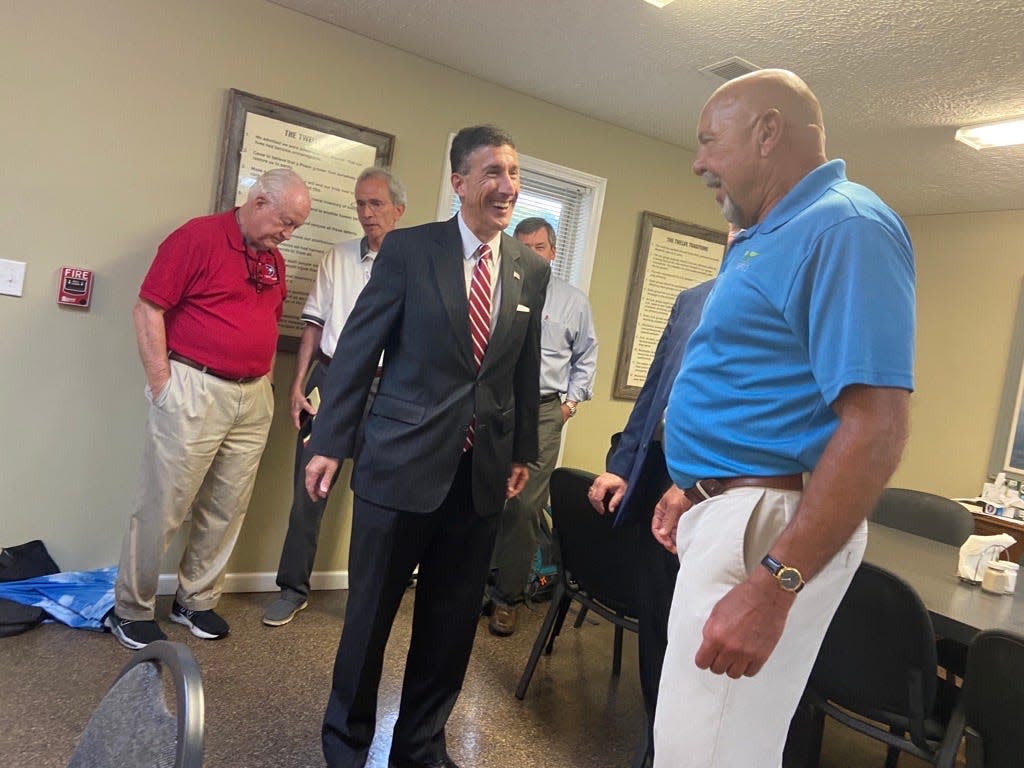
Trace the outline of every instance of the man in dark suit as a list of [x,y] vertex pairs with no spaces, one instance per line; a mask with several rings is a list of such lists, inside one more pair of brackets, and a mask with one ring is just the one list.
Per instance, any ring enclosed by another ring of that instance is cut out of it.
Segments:
[[377,693],[386,642],[406,584],[419,563],[412,635],[389,761],[391,768],[450,768],[456,765],[446,753],[444,729],[466,673],[501,510],[507,498],[517,495],[529,475],[525,464],[536,459],[539,392],[540,322],[549,272],[546,262],[505,233],[519,192],[519,161],[511,138],[498,128],[479,126],[460,130],[451,147],[452,187],[461,200],[461,211],[449,221],[392,231],[384,241],[371,277],[350,315],[337,346],[348,351],[342,365],[331,366],[311,441],[312,458],[306,468],[306,488],[312,497],[326,496],[341,459],[352,455],[363,407],[383,350],[383,371],[374,403],[365,421],[363,443],[353,470],[354,511],[349,563],[350,590],[323,728],[323,747],[328,767],[359,768],[365,764],[375,728]]
[[[662,497],[680,491],[673,486],[667,471],[662,445],[662,426],[669,395],[680,367],[688,340],[699,322],[704,303],[714,281],[707,281],[678,295],[660,340],[643,386],[625,427],[606,462],[607,471],[596,478],[589,492],[590,502],[599,513],[616,512],[616,524],[641,524],[649,529],[654,509]],[[653,726],[659,681],[667,643],[668,618],[679,562],[677,557],[660,545],[652,535],[641,536],[643,550],[638,575],[639,663],[641,687],[648,721],[646,766],[653,764]]]

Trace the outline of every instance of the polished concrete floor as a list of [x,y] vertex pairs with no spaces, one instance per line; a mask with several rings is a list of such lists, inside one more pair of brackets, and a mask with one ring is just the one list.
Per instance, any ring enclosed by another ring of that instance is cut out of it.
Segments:
[[[492,637],[482,618],[465,687],[448,726],[449,753],[464,768],[624,768],[632,763],[643,721],[635,663],[635,639],[627,632],[621,677],[611,675],[612,628],[606,622],[589,620],[578,631],[568,622],[550,657],[542,657],[524,702],[513,694],[547,604],[520,609],[521,629],[511,638]],[[289,626],[268,629],[259,620],[272,594],[226,594],[219,609],[232,625],[231,636],[217,643],[195,639],[181,626],[161,621],[170,639],[187,643],[202,668],[206,701],[206,767],[211,768],[303,768],[323,765],[319,742],[320,723],[344,609],[345,592],[316,592],[307,608]],[[130,654],[109,635],[46,625],[16,637],[0,639],[0,766],[48,768],[65,767],[85,722]],[[399,614],[389,646],[380,696],[378,735],[367,767],[384,768],[398,700],[414,590],[410,590]],[[829,726],[822,757],[823,768],[865,768],[883,765],[884,753],[876,743]],[[925,763],[905,756],[899,761],[902,768],[917,768]],[[165,618],[170,604],[162,597],[157,615]]]

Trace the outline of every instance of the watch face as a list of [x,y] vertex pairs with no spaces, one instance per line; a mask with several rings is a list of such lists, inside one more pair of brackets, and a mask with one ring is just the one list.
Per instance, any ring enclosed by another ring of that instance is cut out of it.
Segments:
[[777,577],[780,584],[783,588],[794,592],[800,585],[802,580],[800,574],[796,569],[789,567],[785,567],[780,570]]

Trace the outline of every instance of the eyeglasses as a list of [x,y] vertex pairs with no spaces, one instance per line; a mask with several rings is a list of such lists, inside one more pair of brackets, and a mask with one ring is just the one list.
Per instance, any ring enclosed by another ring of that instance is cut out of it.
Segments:
[[276,258],[272,253],[263,251],[259,252],[255,256],[251,255],[247,249],[245,254],[248,272],[248,280],[254,284],[257,294],[261,293],[264,287],[272,287],[280,284],[280,272]]

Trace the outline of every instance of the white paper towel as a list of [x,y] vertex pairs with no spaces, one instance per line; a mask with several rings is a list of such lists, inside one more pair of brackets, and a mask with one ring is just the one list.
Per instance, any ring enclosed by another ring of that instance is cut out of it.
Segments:
[[986,563],[991,560],[999,559],[1001,553],[1017,542],[1011,535],[1004,533],[995,535],[970,535],[959,549],[958,576],[962,579],[975,583],[980,583],[984,572]]

